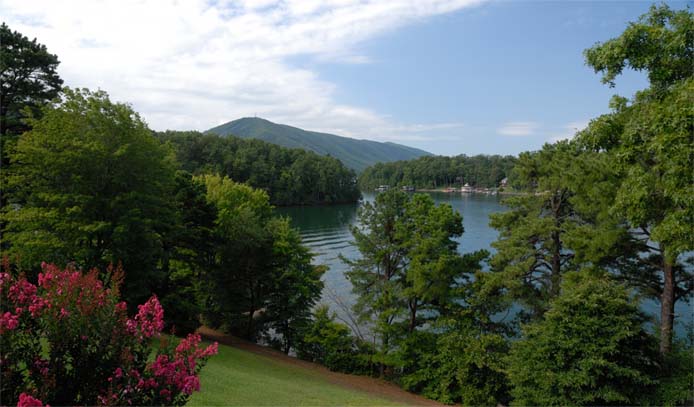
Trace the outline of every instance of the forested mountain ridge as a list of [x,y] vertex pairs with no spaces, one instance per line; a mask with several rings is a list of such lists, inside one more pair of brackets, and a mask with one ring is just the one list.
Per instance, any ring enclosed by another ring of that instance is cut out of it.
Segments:
[[243,182],[253,187],[265,190],[269,195],[271,203],[275,205],[301,205],[355,202],[360,196],[356,183],[356,174],[342,163],[333,157],[320,156],[310,151],[286,148],[256,139],[243,139],[231,136],[227,137],[190,131],[169,131],[155,133],[156,137],[162,142],[171,146],[182,169],[193,174],[215,173],[225,175],[238,182]]
[[232,135],[247,139],[257,139],[289,148],[299,148],[311,151],[321,155],[329,155],[342,161],[346,166],[359,172],[370,166],[380,162],[387,162],[412,159],[432,154],[422,150],[390,142],[379,142],[368,140],[362,140],[325,133],[309,131],[286,125],[274,123],[261,118],[241,118],[207,130],[205,133],[225,136]]

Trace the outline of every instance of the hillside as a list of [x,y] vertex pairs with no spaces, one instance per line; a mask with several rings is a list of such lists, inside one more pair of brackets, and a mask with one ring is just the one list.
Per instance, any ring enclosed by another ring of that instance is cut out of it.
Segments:
[[410,147],[388,142],[379,142],[367,140],[361,140],[325,133],[313,132],[282,124],[277,124],[261,118],[242,118],[221,125],[208,130],[207,132],[224,136],[233,135],[244,138],[251,138],[258,139],[289,148],[299,148],[311,151],[323,155],[330,155],[340,160],[348,167],[358,172],[376,163],[411,159],[432,154],[425,151]]
[[394,384],[374,378],[332,372],[322,366],[290,357],[274,350],[202,327],[199,331],[209,340],[220,341],[219,354],[212,357],[200,373],[201,391],[193,395],[187,406],[285,406],[289,405],[306,406],[436,406],[440,404],[403,390]]

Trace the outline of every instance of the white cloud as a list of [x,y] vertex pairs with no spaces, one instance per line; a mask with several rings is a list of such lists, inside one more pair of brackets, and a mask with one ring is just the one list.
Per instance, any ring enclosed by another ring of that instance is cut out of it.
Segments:
[[589,120],[581,120],[577,121],[571,122],[561,127],[559,134],[554,135],[547,140],[551,143],[554,143],[563,140],[568,140],[573,139],[576,133],[586,128],[589,124]]
[[154,129],[205,129],[236,118],[255,115],[276,121],[310,129],[317,129],[364,138],[406,140],[400,133],[420,134],[449,124],[418,125],[407,126],[364,108],[339,103],[334,97],[335,85],[319,78],[314,71],[290,66],[286,61],[289,57],[308,55],[318,59],[349,63],[370,63],[369,57],[359,53],[358,46],[367,39],[429,17],[475,5],[483,0],[433,0],[425,2],[417,0],[340,0],[318,1],[292,0],[246,0],[242,1],[176,0],[149,1],[133,0],[84,0],[66,1],[0,0],[3,19],[12,28],[47,45],[49,51],[58,55],[61,61],[59,72],[69,86],[100,88],[109,92],[114,100],[130,102]]
[[539,127],[539,123],[528,121],[522,122],[511,122],[507,123],[496,131],[500,134],[508,136],[526,136],[533,135]]

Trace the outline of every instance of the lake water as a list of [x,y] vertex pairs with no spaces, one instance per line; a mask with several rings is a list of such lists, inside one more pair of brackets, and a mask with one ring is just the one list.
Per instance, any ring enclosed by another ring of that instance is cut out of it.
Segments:
[[[349,258],[357,258],[358,252],[351,242],[350,226],[357,223],[357,204],[344,205],[292,207],[277,208],[277,212],[282,215],[291,217],[293,226],[299,229],[304,243],[313,251],[315,264],[323,264],[329,267],[323,278],[325,285],[322,302],[328,304],[339,315],[345,316],[338,303],[350,306],[353,302],[350,282],[343,276],[348,267],[340,260],[340,255]],[[429,193],[437,203],[448,203],[463,216],[464,233],[458,240],[460,254],[482,249],[493,251],[490,244],[497,239],[498,233],[488,225],[490,214],[505,210],[501,202],[502,197],[480,194],[440,193]],[[694,304],[687,304],[680,301],[676,309],[678,323],[675,329],[678,336],[684,336],[687,323],[694,324]],[[652,301],[644,301],[643,310],[652,315],[659,315],[659,303]],[[364,201],[373,201],[374,194],[364,193]]]

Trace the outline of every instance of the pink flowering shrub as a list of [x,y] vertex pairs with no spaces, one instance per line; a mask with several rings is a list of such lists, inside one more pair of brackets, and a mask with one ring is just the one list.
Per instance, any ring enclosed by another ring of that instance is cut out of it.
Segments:
[[12,276],[6,263],[0,275],[0,390],[3,406],[10,403],[24,406],[59,405],[183,405],[192,393],[199,390],[198,374],[207,359],[217,352],[217,344],[202,348],[199,335],[190,335],[178,343],[161,334],[164,327],[163,310],[156,296],[152,296],[145,304],[139,305],[137,314],[132,318],[128,317],[126,303],[119,301],[118,289],[124,274],[119,268],[109,268],[100,280],[97,269],[84,273],[73,268],[62,269],[44,263],[36,286],[22,275]]

